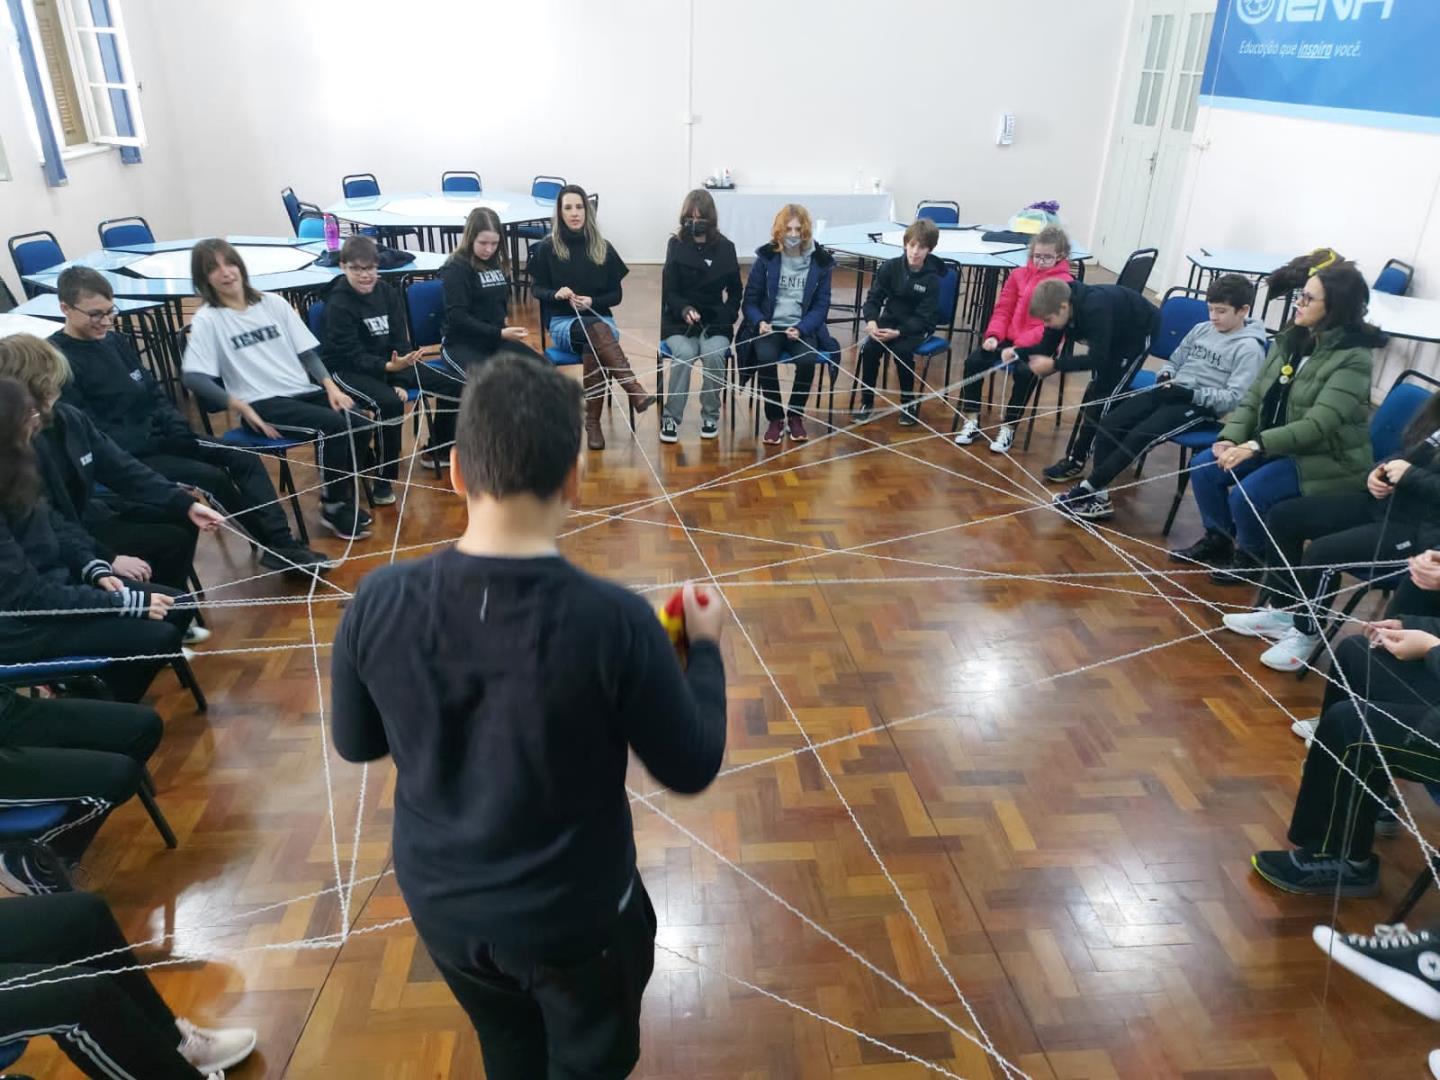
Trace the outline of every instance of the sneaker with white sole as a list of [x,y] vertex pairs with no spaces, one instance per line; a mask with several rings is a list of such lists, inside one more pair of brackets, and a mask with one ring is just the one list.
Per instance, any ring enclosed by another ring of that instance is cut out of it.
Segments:
[[1008,453],[1013,445],[1015,437],[1015,429],[1008,424],[1001,427],[993,440],[989,443],[989,450],[994,453],[1003,454]]
[[672,444],[678,442],[678,425],[677,421],[669,417],[664,417],[661,422],[659,438],[662,443]]
[[719,434],[719,427],[718,420],[710,419],[701,419],[700,436],[702,440],[716,439]]
[[1428,1063],[1432,1076],[1436,1080],[1440,1080],[1440,1049],[1436,1049],[1431,1051],[1428,1057]]
[[175,1024],[182,1037],[178,1049],[179,1054],[200,1072],[208,1074],[234,1066],[249,1056],[257,1044],[258,1033],[250,1028],[210,1029],[203,1028],[184,1018],[177,1018]]
[[1298,719],[1292,722],[1290,727],[1291,731],[1303,740],[1307,748],[1314,739],[1319,721],[1319,717],[1308,719]]
[[1311,935],[1318,947],[1342,966],[1392,998],[1432,1020],[1440,1020],[1440,938],[1428,930],[1412,931],[1402,924],[1378,924],[1373,935],[1339,934],[1327,925],[1316,925]]
[[1304,895],[1352,897],[1373,897],[1379,894],[1378,859],[1373,854],[1359,864],[1327,854],[1296,849],[1258,852],[1252,856],[1252,867],[1268,883],[1285,892]]
[[1064,493],[1053,496],[1052,503],[1069,517],[1088,520],[1101,520],[1113,516],[1114,510],[1107,490],[1096,492],[1080,485],[1076,485]]
[[953,442],[957,445],[970,445],[979,439],[981,435],[981,430],[978,424],[974,420],[966,419],[960,431],[953,436]]
[[193,623],[185,631],[181,642],[186,645],[195,645],[202,644],[210,639],[212,632],[207,628]]
[[73,884],[65,880],[64,872],[48,849],[33,850],[15,846],[0,853],[0,886],[17,895],[36,896],[71,891]]
[[1274,641],[1278,641],[1294,629],[1294,617],[1292,613],[1280,611],[1270,608],[1264,608],[1251,612],[1226,614],[1222,619],[1223,625],[1228,629],[1244,636],[1259,637]]
[[1297,629],[1292,628],[1260,656],[1261,662],[1272,669],[1285,672],[1294,672],[1302,668],[1321,639],[1318,634],[1306,634]]

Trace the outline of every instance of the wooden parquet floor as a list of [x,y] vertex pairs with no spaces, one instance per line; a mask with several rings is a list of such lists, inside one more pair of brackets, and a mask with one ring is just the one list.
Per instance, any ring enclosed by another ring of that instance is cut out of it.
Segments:
[[[1250,873],[1250,852],[1282,844],[1303,750],[1261,687],[1303,717],[1315,714],[1320,688],[1261,668],[1253,641],[1194,635],[1219,621],[1173,582],[1209,600],[1245,601],[1194,576],[1151,580],[1180,610],[1159,597],[1112,548],[1043,510],[1024,511],[1039,489],[1026,477],[1058,456],[1050,420],[1012,461],[887,421],[791,449],[758,446],[744,406],[734,434],[702,445],[692,407],[679,446],[660,447],[653,413],[632,441],[618,412],[608,420],[611,446],[592,463],[564,553],[584,567],[642,588],[704,574],[677,511],[754,643],[729,627],[730,730],[725,773],[699,798],[660,795],[633,807],[642,868],[661,921],[656,973],[646,996],[641,1076],[655,1080],[886,1080],[937,1074],[859,1037],[857,1031],[960,1077],[1003,1077],[1001,1065],[962,1028],[1033,1078],[1417,1077],[1436,1038],[1426,1023],[1327,962],[1309,938],[1331,904],[1275,894]],[[165,852],[136,805],[119,810],[87,856],[87,876],[137,941],[173,930],[173,944],[142,949],[146,961],[215,950],[219,958],[157,969],[154,980],[182,1015],[259,1027],[261,1048],[234,1078],[469,1078],[483,1075],[476,1039],[413,934],[388,864],[393,782],[388,764],[369,770],[357,832],[360,770],[334,759],[327,779],[304,593],[267,579],[220,589],[255,572],[236,539],[204,544],[200,571],[214,600],[290,596],[292,604],[215,609],[210,653],[195,662],[213,706],[201,717],[167,674],[156,685],[168,732],[153,768],[181,848]],[[397,537],[397,508],[378,509],[376,531],[331,579],[345,590],[392,551],[456,536],[464,508],[417,471]],[[1175,481],[1164,478],[1117,496],[1112,540],[1140,563],[1168,571],[1158,530]],[[1381,899],[1341,905],[1340,925],[1361,930],[1383,918],[1420,866],[1413,841],[1384,845]],[[627,282],[628,350],[649,376],[657,273],[643,267]],[[765,895],[762,884],[930,1006],[929,1010]],[[33,1045],[23,1066],[39,1080],[75,1074],[48,1045]],[[337,593],[321,589],[313,606],[316,637],[327,643],[340,613]],[[343,913],[331,886],[339,872],[355,876],[349,940],[334,946]],[[931,402],[923,419],[948,432],[949,411]],[[1169,473],[1172,453],[1158,451],[1146,472]],[[630,783],[649,797],[656,785],[636,766]],[[1194,535],[1193,509],[1185,510],[1174,537]],[[917,922],[950,972],[935,965]],[[317,937],[314,948],[267,948]],[[328,781],[338,820],[326,818]]]

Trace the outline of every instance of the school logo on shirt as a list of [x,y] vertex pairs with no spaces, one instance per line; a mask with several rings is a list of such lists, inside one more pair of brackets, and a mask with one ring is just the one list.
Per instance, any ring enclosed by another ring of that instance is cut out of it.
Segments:
[[778,282],[781,291],[796,290],[803,290],[809,272],[802,271],[794,273],[780,273]]
[[93,460],[93,453],[87,452],[81,456],[80,463],[82,467],[90,465]]
[[927,284],[921,282],[917,282],[912,285],[913,292],[924,294],[930,290]]
[[230,337],[231,348],[240,349],[264,342],[280,339],[282,335],[277,326],[272,324],[267,326],[243,332]]
[[143,377],[141,371],[138,369],[133,369],[129,371],[129,377],[134,381],[141,382]]
[[477,277],[482,288],[497,287],[504,287],[508,284],[503,270],[498,269],[477,270]]
[[363,321],[368,332],[373,336],[388,336],[389,330],[388,314],[364,318]]

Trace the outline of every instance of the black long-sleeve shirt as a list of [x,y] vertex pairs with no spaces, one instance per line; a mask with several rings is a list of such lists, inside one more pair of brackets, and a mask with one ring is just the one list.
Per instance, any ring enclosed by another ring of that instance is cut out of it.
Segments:
[[444,304],[444,335],[447,345],[457,345],[490,354],[499,348],[508,313],[510,283],[501,267],[477,269],[469,259],[457,255],[450,258],[442,267],[439,275],[443,286]]
[[194,448],[198,439],[183,416],[177,411],[156,379],[145,369],[129,340],[114,330],[98,340],[85,340],[69,336],[62,328],[47,340],[68,359],[72,376],[63,386],[61,400],[81,410],[126,453],[142,456],[164,453],[189,454]]
[[326,298],[324,335],[321,345],[321,358],[330,371],[351,371],[385,380],[386,366],[393,353],[408,354],[411,350],[400,292],[379,279],[370,293],[361,295],[343,277],[336,280]]
[[875,273],[863,307],[863,319],[876,322],[882,327],[899,329],[905,336],[926,337],[933,331],[940,319],[939,302],[940,280],[945,265],[933,255],[927,255],[919,270],[911,270],[906,257],[902,256],[885,261]]
[[390,754],[397,768],[393,856],[401,889],[426,943],[445,951],[483,940],[531,950],[593,937],[613,922],[635,876],[635,850],[625,777],[630,747],[660,784],[681,792],[699,792],[717,775],[725,744],[725,685],[721,654],[714,643],[692,642],[687,672],[682,671],[653,609],[637,594],[582,572],[558,556],[515,559],[470,556],[455,549],[374,571],[364,579],[337,632],[332,661],[333,735],[338,753],[349,761],[368,761]]
[[[575,294],[592,298],[590,314],[611,317],[613,308],[621,302],[623,294],[622,280],[630,272],[611,244],[607,240],[605,260],[600,264],[591,261],[583,237],[570,233],[562,227],[560,234],[547,237],[531,250],[528,264],[531,276],[532,290],[542,306],[542,319],[548,320],[554,316],[572,314],[569,302],[555,301],[555,292],[567,285]],[[556,253],[556,244],[565,244],[569,258],[561,259]]]
[[[1071,282],[1071,316],[1069,324],[1062,330],[1047,329],[1039,345],[1022,353],[1054,357],[1057,370],[1064,371],[1092,370],[1098,372],[1118,371],[1144,348],[1158,326],[1158,309],[1139,292],[1119,285],[1088,285],[1081,282]],[[1061,343],[1068,337],[1073,342],[1086,342],[1089,348],[1085,356],[1060,356]]]

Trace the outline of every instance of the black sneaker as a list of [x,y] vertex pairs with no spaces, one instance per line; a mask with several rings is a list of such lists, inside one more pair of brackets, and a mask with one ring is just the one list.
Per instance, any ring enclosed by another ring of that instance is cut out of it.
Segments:
[[678,423],[673,419],[669,417],[664,417],[661,422],[659,439],[663,443],[668,443],[672,444],[678,442]]
[[1056,496],[1052,501],[1061,510],[1071,517],[1089,520],[1101,520],[1113,516],[1114,511],[1107,491],[1094,492],[1077,485],[1064,493]]
[[1377,817],[1374,828],[1374,833],[1377,838],[1390,839],[1398,835],[1401,829],[1401,825],[1396,812],[1398,805],[1396,798],[1393,793],[1385,797],[1385,805]]
[[705,440],[718,438],[719,433],[719,425],[717,420],[707,419],[702,419],[700,430],[700,437]]
[[873,415],[874,404],[871,400],[862,399],[860,407],[854,414],[854,424],[863,424],[869,422]]
[[1067,456],[1054,464],[1045,468],[1042,473],[1043,478],[1049,483],[1061,483],[1076,479],[1084,475],[1084,463],[1074,461]]
[[1378,858],[1372,854],[1361,867],[1355,867],[1346,860],[1323,854],[1317,854],[1298,849],[1258,852],[1252,856],[1252,866],[1268,883],[1285,892],[1308,895],[1354,897],[1373,897],[1379,894]]
[[369,535],[372,519],[367,512],[348,502],[323,503],[322,510],[322,523],[340,538],[346,540],[361,539]]
[[1403,924],[1376,925],[1374,936],[1336,933],[1329,925],[1315,926],[1312,937],[1316,944],[1340,965],[1396,1000],[1432,1020],[1440,1020],[1440,939],[1427,930],[1411,931]]
[[322,554],[298,545],[292,546],[280,546],[262,553],[259,560],[260,565],[267,570],[293,572],[307,577],[310,570],[323,574],[332,569],[335,563]]
[[1185,548],[1171,551],[1169,557],[1171,561],[1202,563],[1211,566],[1228,566],[1234,556],[1234,544],[1230,537],[1216,530],[1207,530],[1204,536],[1197,542]]
[[438,450],[431,449],[428,446],[421,451],[420,459],[423,466],[433,470],[438,473],[449,467],[450,462],[449,447]]
[[380,506],[386,506],[395,504],[397,500],[391,481],[377,479],[370,482],[370,500],[373,505]]
[[912,427],[918,425],[918,405],[912,404],[901,407],[898,419],[898,425],[902,427]]
[[0,850],[0,886],[17,895],[41,895],[72,891],[73,887],[62,867],[57,864],[54,858],[42,849],[17,846]]
[[1215,584],[1231,586],[1238,585],[1258,586],[1266,572],[1265,568],[1256,557],[1244,549],[1236,548],[1228,565],[1224,566],[1217,565],[1215,570],[1209,576],[1209,580]]

